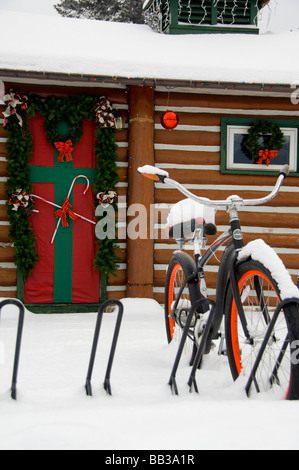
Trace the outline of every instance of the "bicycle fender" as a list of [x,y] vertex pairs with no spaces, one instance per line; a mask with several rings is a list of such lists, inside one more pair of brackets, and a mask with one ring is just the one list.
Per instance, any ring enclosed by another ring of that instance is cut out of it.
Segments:
[[262,264],[271,274],[278,284],[281,296],[281,300],[284,300],[288,298],[299,298],[299,290],[292,280],[291,276],[280,258],[274,250],[261,239],[257,239],[248,243],[238,254],[238,264],[250,258]]
[[194,272],[194,281],[191,280],[190,282],[197,282],[196,269],[196,265],[194,259],[188,254],[182,251],[178,250],[173,253],[172,258],[176,260],[181,264],[184,269],[185,267],[185,272],[190,273],[191,276]]

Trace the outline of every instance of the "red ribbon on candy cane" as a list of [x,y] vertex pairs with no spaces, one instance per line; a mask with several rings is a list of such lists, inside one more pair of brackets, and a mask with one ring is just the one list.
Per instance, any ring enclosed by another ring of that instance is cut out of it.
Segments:
[[67,196],[62,206],[62,208],[55,212],[55,216],[58,218],[61,218],[63,227],[67,227],[68,225],[66,214],[67,216],[67,213],[72,220],[75,220],[79,217],[70,209],[71,205],[69,200]]
[[[67,210],[65,211],[70,211],[69,206],[67,206],[67,200],[69,203],[69,198],[72,191],[75,183],[78,178],[84,178],[87,182],[86,188],[85,189],[83,193],[85,195],[89,187],[89,182],[88,178],[84,175],[77,175],[79,176],[75,177],[71,185],[68,193],[66,198],[64,202],[64,208],[62,205],[62,210],[61,215],[58,215],[59,219],[55,229],[53,235],[51,242],[51,244],[53,243],[62,218],[63,218],[63,223],[65,223],[66,219],[66,214],[62,211]],[[75,214],[71,211],[72,214],[77,215]],[[63,225],[64,227],[67,225]]]

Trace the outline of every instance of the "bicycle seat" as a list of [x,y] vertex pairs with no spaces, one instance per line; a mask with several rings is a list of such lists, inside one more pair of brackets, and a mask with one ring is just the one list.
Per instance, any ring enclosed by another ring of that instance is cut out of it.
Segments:
[[217,228],[215,224],[215,209],[196,202],[190,199],[184,199],[173,206],[170,211],[167,220],[166,229],[168,232],[169,238],[180,239],[189,237],[196,229],[201,228],[204,236],[209,235],[215,235],[217,232]]

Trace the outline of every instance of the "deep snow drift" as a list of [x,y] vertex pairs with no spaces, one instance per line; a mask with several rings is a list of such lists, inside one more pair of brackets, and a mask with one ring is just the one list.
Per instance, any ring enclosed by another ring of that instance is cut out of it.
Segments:
[[[156,33],[147,26],[141,25],[59,17],[19,12],[1,11],[1,33],[4,38],[9,38],[9,48],[6,41],[0,42],[0,69],[76,74],[115,77],[117,84],[117,77],[204,81],[241,83],[277,84],[298,85],[299,65],[296,59],[299,41],[299,32],[270,32],[258,35],[244,34],[200,34],[168,35]],[[21,35],[11,31],[22,31]]]
[[244,378],[233,384],[226,358],[217,356],[217,349],[205,358],[203,370],[198,372],[197,378],[200,394],[190,393],[186,384],[190,371],[188,363],[191,350],[187,350],[183,355],[177,378],[180,396],[173,396],[167,386],[178,343],[167,345],[164,327],[163,309],[155,301],[148,299],[124,299],[124,315],[111,376],[112,396],[108,396],[102,388],[117,313],[108,313],[104,316],[92,380],[93,397],[87,397],[84,388],[97,314],[36,315],[26,312],[18,381],[18,399],[14,402],[10,397],[10,388],[17,323],[18,309],[12,305],[4,307],[1,314],[0,331],[0,449],[76,449],[133,450],[256,449],[299,449],[298,435],[299,403],[282,401],[272,394],[248,399],[244,392]]

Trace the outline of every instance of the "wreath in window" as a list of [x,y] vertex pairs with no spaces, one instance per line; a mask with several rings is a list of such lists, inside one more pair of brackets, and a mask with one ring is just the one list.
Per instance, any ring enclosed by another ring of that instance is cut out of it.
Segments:
[[275,123],[265,120],[258,120],[252,125],[248,131],[248,135],[243,138],[242,149],[249,159],[258,164],[266,164],[268,167],[270,163],[278,154],[278,153],[283,147],[285,140],[284,135],[279,126]]

